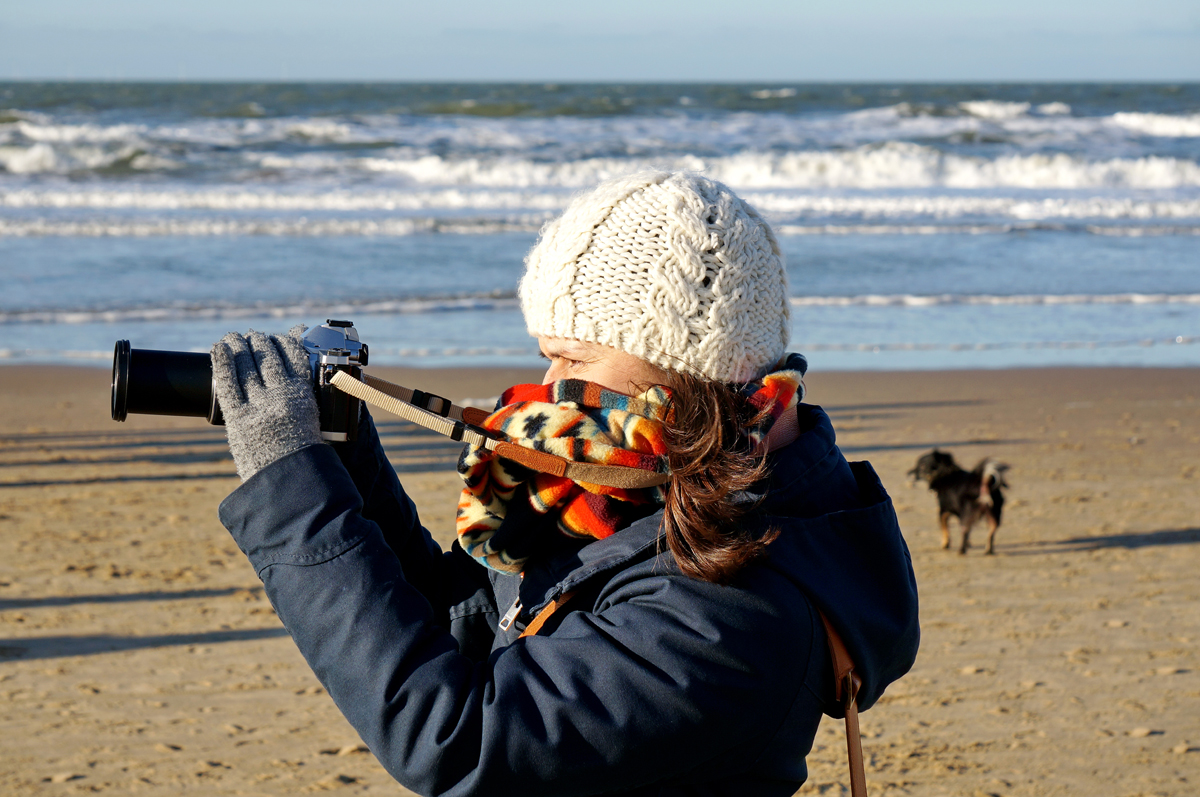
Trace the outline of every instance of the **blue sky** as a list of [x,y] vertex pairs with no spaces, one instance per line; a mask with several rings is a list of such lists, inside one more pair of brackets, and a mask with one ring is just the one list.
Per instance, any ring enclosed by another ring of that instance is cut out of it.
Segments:
[[603,0],[587,3],[540,0],[506,4],[488,0],[413,3],[378,0],[207,0],[195,4],[154,0],[7,0],[0,15],[0,78],[68,78],[73,79],[454,80],[781,81],[1200,80],[1200,3],[1195,0],[1006,0],[822,1],[738,0]]

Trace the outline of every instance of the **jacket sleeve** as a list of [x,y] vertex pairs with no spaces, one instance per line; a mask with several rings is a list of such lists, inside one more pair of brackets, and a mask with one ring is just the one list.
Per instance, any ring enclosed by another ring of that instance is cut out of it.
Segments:
[[450,628],[463,651],[476,658],[483,658],[490,650],[493,642],[497,612],[491,586],[484,571],[456,544],[445,553],[421,523],[414,503],[405,492],[384,450],[374,423],[364,406],[356,441],[332,446],[361,499],[363,518],[375,524],[404,570],[406,580],[431,603],[440,624]]
[[426,582],[435,583],[443,551],[427,530],[421,525],[415,505],[404,491],[386,455],[373,420],[364,408],[361,415],[357,441],[332,445],[362,500],[361,515],[379,527],[387,544],[410,569],[409,581],[420,590]]
[[[520,639],[480,662],[460,653],[453,637],[442,629],[428,600],[412,583],[378,525],[365,517],[354,482],[329,446],[310,446],[259,472],[221,504],[221,517],[251,561],[282,621],[322,683],[382,764],[401,784],[426,795],[581,795],[627,790],[666,779],[701,777],[711,762],[739,755],[750,763],[805,694],[804,671],[813,668],[814,633],[808,604],[750,595],[727,611],[688,612],[687,606],[713,601],[714,591],[732,589],[680,577],[634,578],[606,598],[602,609],[572,612],[551,635]],[[770,635],[783,621],[807,633]]]

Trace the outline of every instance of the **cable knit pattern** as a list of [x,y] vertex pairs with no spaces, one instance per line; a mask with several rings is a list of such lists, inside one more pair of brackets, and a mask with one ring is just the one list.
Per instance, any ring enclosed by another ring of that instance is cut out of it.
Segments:
[[789,337],[789,308],[783,259],[773,232],[758,213],[723,184],[689,173],[646,172],[610,181],[575,199],[561,217],[548,224],[528,257],[518,293],[528,329],[531,335],[582,340],[615,347],[661,367],[687,371],[721,382],[747,382],[762,376],[784,353]]

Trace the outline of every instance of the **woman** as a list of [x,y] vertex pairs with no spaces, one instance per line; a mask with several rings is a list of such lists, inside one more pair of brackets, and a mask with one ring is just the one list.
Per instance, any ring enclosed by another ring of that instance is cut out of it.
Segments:
[[719,183],[689,174],[647,173],[611,181],[580,197],[546,229],[528,258],[518,293],[528,326],[549,363],[543,385],[512,387],[487,425],[525,446],[583,461],[622,464],[670,479],[626,488],[606,488],[539,474],[480,450],[464,450],[457,544],[443,553],[421,525],[365,414],[356,444],[322,445],[303,351],[294,336],[229,335],[213,348],[214,368],[234,459],[245,483],[221,505],[220,517],[254,565],[282,621],[339,707],[394,778],[421,794],[505,795],[662,794],[791,795],[806,779],[805,759],[823,712],[837,713],[821,611],[841,633],[864,681],[857,702],[864,709],[913,664],[918,638],[914,574],[890,502],[869,464],[845,462],[826,414],[802,400],[804,358],[786,355],[789,297],[775,236],[754,210]]

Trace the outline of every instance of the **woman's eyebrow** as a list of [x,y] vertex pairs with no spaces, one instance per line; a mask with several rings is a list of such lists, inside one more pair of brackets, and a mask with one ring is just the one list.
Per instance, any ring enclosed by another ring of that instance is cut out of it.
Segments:
[[558,358],[583,362],[590,362],[595,356],[595,350],[588,345],[573,341],[556,341],[538,346],[540,356],[546,359],[554,359]]
[[582,342],[569,341],[560,346],[555,353],[559,356],[578,359],[586,358],[595,354],[596,348]]
[[567,344],[553,344],[540,348],[541,355],[547,359],[560,358],[560,357],[570,359],[578,353],[578,348]]

